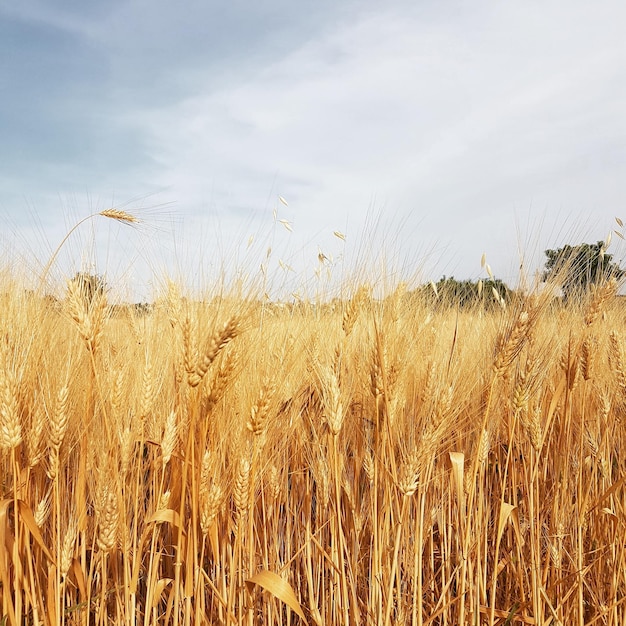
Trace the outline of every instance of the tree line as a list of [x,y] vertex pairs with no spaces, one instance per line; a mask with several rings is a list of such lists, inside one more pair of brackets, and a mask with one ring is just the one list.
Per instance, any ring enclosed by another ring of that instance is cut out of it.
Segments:
[[[599,241],[593,244],[566,245],[557,249],[549,249],[544,251],[546,258],[542,274],[542,281],[560,287],[562,301],[566,304],[576,302],[583,298],[592,286],[613,279],[620,281],[626,276],[626,272],[613,259],[613,255],[607,253],[605,241]],[[443,276],[438,282],[422,286],[419,291],[428,299],[464,308],[468,307],[483,306],[488,308],[508,303],[514,300],[519,295],[500,279],[492,278],[485,280],[458,280],[453,277]]]
[[[546,258],[542,274],[542,280],[560,286],[563,303],[575,302],[581,299],[591,286],[613,278],[620,281],[626,276],[626,272],[613,259],[613,255],[607,253],[605,241],[599,241],[593,244],[566,245],[557,249],[549,249],[544,252]],[[419,295],[433,302],[458,306],[462,308],[480,306],[490,308],[509,303],[517,297],[516,292],[500,279],[494,277],[484,280],[459,279],[444,276],[437,281],[424,285],[418,289]],[[105,277],[84,272],[79,272],[71,279],[78,287],[88,306],[95,298],[105,296],[108,289]],[[136,305],[144,314],[150,307],[146,303]]]

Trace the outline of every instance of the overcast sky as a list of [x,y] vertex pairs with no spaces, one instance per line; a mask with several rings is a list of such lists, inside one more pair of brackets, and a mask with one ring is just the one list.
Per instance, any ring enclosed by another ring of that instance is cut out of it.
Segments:
[[[323,271],[346,276],[353,264],[375,265],[385,258],[388,274],[437,280],[442,274],[463,278],[480,278],[483,251],[496,275],[515,285],[518,281],[521,245],[529,268],[540,263],[543,248],[604,239],[619,217],[626,219],[626,6],[622,2],[548,1],[500,2],[292,0],[246,1],[82,0],[0,1],[0,218],[6,255],[23,254],[33,269],[44,265],[71,225],[86,215],[115,205],[137,213],[146,223],[133,230],[100,218],[83,225],[68,242],[52,272],[67,273],[86,267],[125,282],[134,294],[153,287],[166,273],[197,285],[223,266],[256,273],[269,245],[268,280],[276,291],[289,278],[289,290],[311,289],[321,253],[325,256]],[[611,250],[618,261],[624,256],[614,236]]]

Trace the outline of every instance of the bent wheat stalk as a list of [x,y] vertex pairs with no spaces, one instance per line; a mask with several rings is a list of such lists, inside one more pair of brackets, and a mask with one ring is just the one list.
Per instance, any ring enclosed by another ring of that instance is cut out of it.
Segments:
[[40,293],[45,283],[48,274],[61,249],[66,242],[75,230],[85,222],[99,216],[106,217],[127,224],[137,224],[141,220],[126,211],[110,208],[96,213],[91,214],[80,220],[70,229],[57,247],[48,261],[42,272],[40,279],[38,292]]

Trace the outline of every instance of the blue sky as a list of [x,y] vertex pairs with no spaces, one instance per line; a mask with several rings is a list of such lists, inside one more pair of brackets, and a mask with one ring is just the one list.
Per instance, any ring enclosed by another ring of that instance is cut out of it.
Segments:
[[[75,220],[110,206],[122,206],[146,221],[135,230],[101,220],[86,224],[71,238],[53,270],[59,277],[82,267],[105,273],[132,293],[146,293],[167,274],[192,285],[207,281],[219,271],[256,273],[265,261],[272,289],[301,293],[316,284],[320,250],[326,257],[322,275],[347,276],[353,265],[385,266],[390,277],[437,279],[443,274],[464,278],[481,277],[480,257],[484,251],[495,274],[516,285],[522,247],[528,269],[538,266],[543,248],[606,238],[617,217],[626,218],[626,47],[622,27],[626,20],[626,5],[617,1],[469,2],[338,1],[290,2],[284,0],[170,3],[159,0],[0,2],[0,216],[4,225],[0,238],[9,259],[21,255],[36,273]],[[618,261],[623,255],[615,236],[612,251]]]

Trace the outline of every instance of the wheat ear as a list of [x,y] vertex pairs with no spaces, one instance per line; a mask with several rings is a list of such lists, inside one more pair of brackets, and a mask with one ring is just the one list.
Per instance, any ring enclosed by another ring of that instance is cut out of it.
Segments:
[[126,223],[135,224],[141,222],[138,218],[131,214],[125,211],[111,208],[99,212],[99,215],[105,217],[118,221]]
[[119,511],[116,496],[112,489],[106,487],[99,504],[98,517],[98,530],[97,543],[99,548],[104,552],[110,552],[116,544],[119,521]]
[[233,498],[237,512],[238,519],[246,515],[250,504],[250,488],[251,462],[243,456],[240,460],[234,487]]
[[216,331],[210,339],[208,348],[199,364],[196,367],[194,373],[190,375],[188,379],[190,386],[195,387],[202,381],[211,364],[217,356],[220,351],[233,339],[238,335],[240,328],[240,321],[238,316],[232,316],[224,325],[220,330]]
[[17,383],[14,378],[9,372],[5,370],[4,375],[0,371],[0,448],[5,448],[11,450],[16,448],[22,442],[22,431],[16,392]]
[[348,304],[343,314],[342,323],[342,327],[346,338],[352,331],[359,315],[365,303],[371,295],[371,288],[367,285],[362,285],[357,291],[352,299]]
[[248,430],[256,436],[262,435],[265,431],[269,414],[270,405],[276,390],[276,385],[270,378],[263,383],[259,397],[256,403],[252,406],[250,416],[247,425]]
[[501,347],[497,354],[494,364],[494,369],[497,375],[503,375],[506,370],[521,351],[527,338],[529,330],[530,318],[528,312],[522,311],[516,320],[509,332],[502,338]]
[[59,391],[57,397],[54,411],[50,417],[49,426],[50,449],[49,458],[49,469],[48,474],[52,479],[57,476],[59,469],[60,450],[68,425],[69,418],[68,405],[68,388],[65,384]]
[[208,450],[205,450],[202,461],[199,491],[200,515],[200,525],[203,536],[207,535],[216,517],[223,498],[223,490],[220,484],[214,481],[212,475],[214,469],[212,465],[212,456]]

